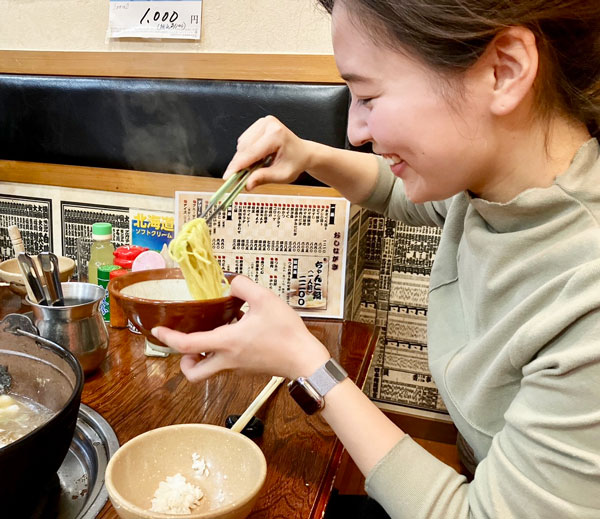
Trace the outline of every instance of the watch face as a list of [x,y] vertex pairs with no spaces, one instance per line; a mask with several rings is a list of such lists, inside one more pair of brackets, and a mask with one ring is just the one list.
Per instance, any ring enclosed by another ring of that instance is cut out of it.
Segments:
[[303,379],[295,379],[287,385],[291,396],[296,401],[306,414],[313,414],[322,408],[323,400],[313,388]]

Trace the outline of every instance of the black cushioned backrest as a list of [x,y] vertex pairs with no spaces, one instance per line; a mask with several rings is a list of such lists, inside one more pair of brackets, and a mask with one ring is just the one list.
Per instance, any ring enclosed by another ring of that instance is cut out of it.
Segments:
[[[238,136],[258,118],[270,114],[277,117],[301,137],[338,147],[345,147],[349,93],[344,85],[165,79],[139,79],[0,75],[0,158],[4,159],[220,177],[234,152]],[[313,183],[308,177],[303,177],[302,183]]]

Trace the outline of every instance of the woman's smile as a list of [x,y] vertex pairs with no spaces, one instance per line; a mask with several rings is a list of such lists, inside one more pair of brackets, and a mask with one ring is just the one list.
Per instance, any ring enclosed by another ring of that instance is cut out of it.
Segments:
[[406,162],[398,156],[393,154],[382,154],[381,156],[383,157],[390,167],[391,170],[395,176],[401,178],[402,174],[407,166]]

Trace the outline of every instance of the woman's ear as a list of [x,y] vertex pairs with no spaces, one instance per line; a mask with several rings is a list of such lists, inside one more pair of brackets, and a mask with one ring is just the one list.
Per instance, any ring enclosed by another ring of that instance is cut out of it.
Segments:
[[532,91],[534,82],[538,71],[538,54],[535,36],[529,29],[519,26],[508,28],[499,33],[489,45],[484,58],[487,62],[488,68],[493,75],[491,79],[493,86],[490,102],[490,109],[493,114],[498,116],[505,115],[513,111],[527,96]]

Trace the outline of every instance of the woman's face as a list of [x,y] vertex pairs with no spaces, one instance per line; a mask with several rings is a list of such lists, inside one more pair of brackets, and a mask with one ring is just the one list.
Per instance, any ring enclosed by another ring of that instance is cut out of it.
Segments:
[[460,95],[450,104],[447,99],[452,93],[442,96],[439,78],[424,65],[404,54],[376,44],[365,34],[363,29],[349,17],[343,2],[337,1],[332,14],[334,54],[339,71],[348,84],[352,97],[349,113],[348,136],[353,146],[372,142],[374,152],[387,158],[395,175],[402,178],[408,198],[416,203],[445,199],[466,189],[476,193],[485,191],[485,185],[493,178],[494,148],[490,130],[491,119],[486,108],[484,81],[476,70],[467,72]]

